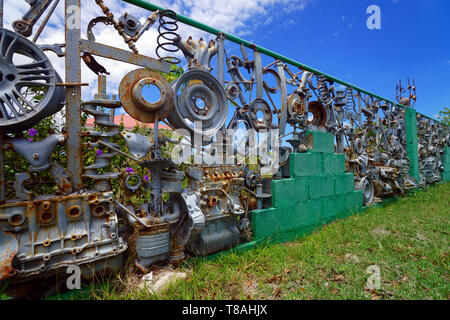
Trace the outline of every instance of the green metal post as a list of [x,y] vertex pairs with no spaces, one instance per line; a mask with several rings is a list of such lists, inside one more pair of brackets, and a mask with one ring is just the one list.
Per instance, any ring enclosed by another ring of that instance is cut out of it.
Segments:
[[407,145],[406,143],[407,150],[407,154],[410,161],[410,169],[409,174],[416,179],[417,182],[419,182],[420,175],[419,168],[418,150],[417,125],[417,114],[415,110],[411,108],[406,108],[405,113],[406,133],[406,137]]

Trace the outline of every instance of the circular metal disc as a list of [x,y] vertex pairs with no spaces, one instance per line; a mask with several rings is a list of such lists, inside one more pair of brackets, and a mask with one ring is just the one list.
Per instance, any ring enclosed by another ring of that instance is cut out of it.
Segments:
[[[130,116],[139,121],[146,123],[154,123],[156,114],[158,114],[158,120],[166,119],[174,108],[173,97],[173,91],[169,85],[168,81],[159,73],[145,69],[138,69],[132,71],[125,75],[120,84],[119,89],[119,97],[123,107]],[[142,95],[142,88],[146,85],[154,85],[160,90],[160,97],[159,101],[152,103],[146,100]]]

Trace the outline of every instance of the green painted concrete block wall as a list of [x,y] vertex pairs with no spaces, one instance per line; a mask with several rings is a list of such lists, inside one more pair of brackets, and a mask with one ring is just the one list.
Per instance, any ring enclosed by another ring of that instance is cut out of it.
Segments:
[[[308,132],[309,139],[316,139],[313,143],[313,147],[308,153],[290,154],[290,168],[291,178],[271,181],[272,207],[268,209],[256,210],[252,212],[253,236],[253,241],[259,241],[270,238],[273,242],[283,241],[301,236],[317,227],[334,220],[358,212],[363,206],[362,191],[354,191],[354,174],[345,172],[345,154],[334,154],[334,138],[331,134],[320,132]],[[326,152],[318,151],[319,150],[326,150]]]
[[319,152],[334,153],[334,138],[332,134],[327,132],[315,131],[307,131],[306,136],[306,143],[310,152]]
[[418,148],[417,131],[417,115],[415,110],[411,108],[406,108],[405,111],[406,136],[407,146],[406,144],[407,150],[407,154],[410,161],[410,167],[409,174],[414,177],[418,182],[420,178],[419,167]]
[[450,181],[450,147],[446,147],[445,150],[445,152],[442,159],[444,170],[441,174],[442,176],[442,181],[445,182]]

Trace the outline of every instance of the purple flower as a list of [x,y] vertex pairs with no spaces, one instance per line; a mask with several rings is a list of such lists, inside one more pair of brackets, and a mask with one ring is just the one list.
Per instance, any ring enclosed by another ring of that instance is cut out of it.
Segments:
[[134,172],[133,168],[129,167],[127,167],[126,170],[129,174],[133,174]]
[[148,175],[144,175],[143,177],[145,181],[146,180],[148,183],[149,181],[149,176]]
[[31,137],[35,137],[37,133],[37,130],[34,128],[32,128],[28,130],[28,135]]
[[151,174],[151,170],[149,168],[148,173]]
[[31,138],[27,138],[28,141],[32,142],[34,140]]
[[96,151],[96,156],[99,156],[103,154],[103,151],[99,149],[97,150]]

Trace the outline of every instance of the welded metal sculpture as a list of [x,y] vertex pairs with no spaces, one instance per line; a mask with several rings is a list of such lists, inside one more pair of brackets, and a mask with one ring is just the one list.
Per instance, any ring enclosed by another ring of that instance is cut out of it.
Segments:
[[[419,171],[418,182],[411,174],[405,115],[415,98],[415,83],[409,97],[403,97],[404,89],[397,86],[398,104],[305,67],[294,70],[298,66],[278,57],[264,66],[261,50],[252,45],[252,58],[243,43],[240,48],[241,55],[228,55],[225,46],[227,36],[221,33],[209,41],[182,37],[176,33],[179,27],[176,13],[166,10],[153,12],[145,23],[126,13],[117,20],[102,0],[94,1],[105,15],[93,18],[86,28],[87,39],[81,39],[81,29],[73,26],[80,22],[80,0],[65,0],[66,16],[70,15],[72,26],[65,25],[66,43],[40,46],[26,38],[33,34],[33,26],[52,1],[32,1],[30,11],[13,24],[14,31],[0,28],[0,129],[2,146],[0,157],[1,182],[0,207],[0,280],[11,279],[15,282],[51,275],[69,265],[82,265],[86,278],[100,270],[120,271],[123,253],[128,249],[136,254],[135,265],[144,272],[159,261],[178,263],[188,254],[203,256],[227,249],[252,239],[251,210],[270,207],[270,180],[289,177],[289,154],[308,152],[314,142],[306,138],[306,130],[330,131],[335,137],[335,151],[346,155],[347,170],[354,173],[355,188],[363,191],[365,205],[369,205],[383,197],[405,194],[408,189],[440,181],[444,148],[450,145],[450,129],[438,122],[417,114]],[[27,141],[22,134],[41,120],[56,113],[64,107],[66,115],[65,131],[52,133],[40,141]],[[136,70],[123,75],[118,98],[107,94],[106,75],[112,73],[95,60],[96,56],[136,65]],[[152,136],[123,131],[112,120],[115,111],[121,107],[136,120],[154,124]],[[119,49],[97,42],[92,29],[99,22],[117,30],[131,51]],[[221,161],[182,164],[162,153],[165,144],[190,147],[186,158],[192,158],[192,150],[204,157]],[[81,61],[98,75],[98,93],[91,99],[81,102],[81,62]],[[139,54],[139,38],[157,22],[158,28],[156,59]],[[28,172],[15,172],[14,182],[5,179],[5,153],[15,153],[30,163]],[[124,173],[111,171],[111,161],[120,155],[150,174],[147,179],[133,172]],[[131,205],[113,193],[112,181],[118,181],[128,196],[144,189],[141,205]],[[57,188],[54,193],[38,194],[31,190],[43,172],[49,172],[54,179],[43,183]],[[43,50],[51,50],[65,60],[65,82],[58,75]],[[182,62],[181,53],[185,56],[187,71],[170,84],[164,75],[169,73],[171,65]],[[173,139],[161,136],[158,127],[162,121],[181,134]],[[155,102],[148,101],[143,94],[144,87],[154,85],[161,97]],[[99,148],[94,163],[83,165],[83,153],[90,148]],[[81,112],[94,118],[95,128],[82,130]],[[128,248],[124,226],[132,227],[136,236],[135,244]],[[58,163],[51,158],[57,147],[67,155],[67,163]],[[252,165],[248,161],[249,150],[256,146],[263,150]],[[227,130],[242,130],[244,134],[235,139],[226,135]],[[59,1],[55,3],[35,36],[35,41]],[[27,58],[25,63],[17,62],[16,56]],[[117,144],[117,139],[123,139],[126,149]]]

